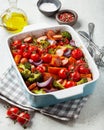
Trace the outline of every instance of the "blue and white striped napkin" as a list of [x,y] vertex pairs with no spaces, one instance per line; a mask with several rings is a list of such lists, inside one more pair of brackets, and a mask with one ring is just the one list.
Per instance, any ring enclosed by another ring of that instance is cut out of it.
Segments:
[[26,110],[35,112],[38,111],[45,115],[62,120],[66,120],[67,121],[71,119],[77,119],[79,117],[81,110],[88,98],[89,97],[84,97],[77,99],[61,103],[55,105],[42,108],[35,108],[31,106],[24,93],[22,88],[21,87],[21,81],[19,79],[15,69],[13,66],[12,66],[7,69],[7,70],[2,76],[0,79],[0,98],[12,105],[14,105],[21,108]]

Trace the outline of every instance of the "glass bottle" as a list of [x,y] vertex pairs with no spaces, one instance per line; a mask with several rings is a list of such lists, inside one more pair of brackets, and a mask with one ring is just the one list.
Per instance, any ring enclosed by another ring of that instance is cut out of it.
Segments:
[[27,17],[25,13],[22,9],[18,8],[17,7],[17,0],[8,0],[9,4],[10,7],[5,11],[4,12],[1,17],[2,17],[2,24],[6,26],[8,31],[14,32],[14,33],[22,31],[22,30],[28,23]]

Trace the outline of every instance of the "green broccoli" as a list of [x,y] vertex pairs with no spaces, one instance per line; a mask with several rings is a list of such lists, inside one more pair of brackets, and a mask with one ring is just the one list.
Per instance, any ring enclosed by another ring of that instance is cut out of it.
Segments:
[[18,66],[19,70],[22,70],[20,72],[24,80],[25,79],[26,79],[30,77],[31,73],[32,72],[28,69],[31,69],[31,67],[29,63],[28,62],[24,64],[20,63]]
[[67,31],[63,31],[65,32],[61,32],[62,37],[64,38],[68,38],[70,41],[72,38],[71,34]]
[[20,72],[23,78],[24,79],[28,79],[31,75],[31,71],[27,69],[24,69],[24,70]]
[[31,91],[34,93],[37,94],[45,94],[46,92],[42,89],[38,90],[36,89]]
[[40,43],[42,47],[42,48],[46,48],[51,44],[49,42],[45,40],[41,40]]
[[53,82],[53,86],[59,89],[64,89],[64,86],[55,80]]
[[31,73],[30,77],[26,80],[29,81],[31,83],[36,82],[40,82],[42,79],[42,74],[39,72],[34,72],[36,73]]
[[18,68],[25,70],[25,69],[29,69],[30,71],[31,67],[31,66],[29,62],[27,62],[23,64],[21,62],[18,66]]
[[82,78],[81,80],[77,82],[77,86],[78,85],[88,82],[87,79],[88,78]]

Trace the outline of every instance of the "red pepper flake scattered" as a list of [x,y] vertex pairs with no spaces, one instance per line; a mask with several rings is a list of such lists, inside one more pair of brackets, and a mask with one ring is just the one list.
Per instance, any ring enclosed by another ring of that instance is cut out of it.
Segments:
[[60,21],[67,22],[73,22],[75,20],[75,16],[70,12],[64,12],[60,14],[59,17]]

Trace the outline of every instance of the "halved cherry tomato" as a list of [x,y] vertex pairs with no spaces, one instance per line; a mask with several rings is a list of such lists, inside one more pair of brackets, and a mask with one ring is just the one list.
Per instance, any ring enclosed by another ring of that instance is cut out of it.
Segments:
[[30,114],[27,113],[27,112],[23,112],[19,114],[17,118],[17,121],[22,125],[23,125],[27,124],[30,120]]
[[12,50],[13,57],[15,57],[17,55],[22,55],[23,51],[20,49],[14,49],[16,50]]
[[8,117],[14,120],[16,120],[20,111],[19,108],[15,107],[10,107],[7,111],[7,113]]
[[65,68],[64,68],[60,70],[58,74],[60,78],[64,79],[67,78],[68,72],[69,71]]
[[11,45],[12,47],[19,48],[21,46],[22,42],[21,40],[15,40]]
[[90,69],[84,65],[80,65],[78,68],[79,73],[84,74],[89,74],[90,73]]
[[83,58],[83,53],[81,49],[77,48],[78,49],[74,49],[72,52],[71,56],[76,59],[79,60],[82,56]]
[[82,59],[78,59],[80,60],[76,60],[76,64],[79,65],[84,64],[86,62]]
[[36,67],[36,71],[37,70],[42,73],[44,73],[46,69],[45,66],[41,65],[40,65]]
[[69,80],[71,81],[67,81],[64,87],[67,88],[72,87],[77,85],[76,82]]
[[76,82],[80,80],[81,78],[80,73],[76,71],[75,71],[71,73],[70,76],[71,80],[75,81]]
[[74,64],[72,64],[68,66],[68,71],[70,72],[74,72],[76,67]]

